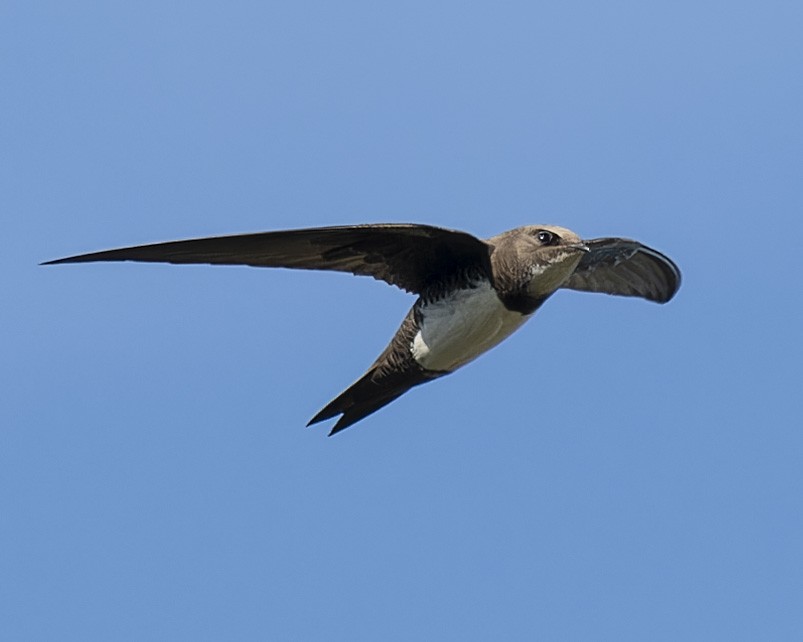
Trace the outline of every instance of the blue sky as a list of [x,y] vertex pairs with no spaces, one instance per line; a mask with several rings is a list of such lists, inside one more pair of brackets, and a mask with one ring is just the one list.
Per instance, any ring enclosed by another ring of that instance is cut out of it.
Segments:
[[[0,620],[7,639],[305,639],[559,639],[676,640],[799,639],[803,618],[803,458],[800,242],[803,237],[803,5],[797,2],[409,2],[164,3],[12,2],[0,7],[0,208],[3,231],[0,256]],[[317,410],[361,374],[387,342],[413,298],[381,283],[348,275],[237,268],[127,264],[39,267],[42,260],[111,247],[199,236],[334,224],[386,221],[430,223],[488,236],[521,224],[554,222],[587,237],[618,235],[635,238],[670,255],[683,270],[684,286],[669,305],[572,292],[558,293],[523,330],[468,368],[413,392],[335,438],[303,425]]]

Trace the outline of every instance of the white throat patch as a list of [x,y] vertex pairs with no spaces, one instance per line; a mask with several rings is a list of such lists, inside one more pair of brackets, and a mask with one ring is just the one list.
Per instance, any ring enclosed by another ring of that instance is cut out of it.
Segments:
[[440,371],[452,371],[464,365],[496,345],[518,329],[531,316],[507,310],[488,281],[482,281],[474,288],[462,289],[436,302],[420,304],[421,328],[416,334],[410,347],[414,358],[424,368]]

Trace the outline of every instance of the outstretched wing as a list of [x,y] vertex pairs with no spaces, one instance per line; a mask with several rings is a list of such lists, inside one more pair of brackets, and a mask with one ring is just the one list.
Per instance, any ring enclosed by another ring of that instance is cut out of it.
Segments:
[[204,238],[145,245],[98,252],[49,261],[43,264],[77,263],[100,261],[131,261],[200,264],[242,265],[340,271],[369,276],[418,294],[437,277],[467,268],[479,269],[490,275],[489,245],[468,233],[425,225],[409,224],[370,224],[364,225],[327,227]]
[[562,287],[576,290],[607,293],[616,295],[640,297],[663,304],[672,298],[680,286],[681,277],[679,269],[668,257],[657,251],[632,240],[617,238],[601,238],[584,242],[589,248],[589,252],[585,253],[573,274]]

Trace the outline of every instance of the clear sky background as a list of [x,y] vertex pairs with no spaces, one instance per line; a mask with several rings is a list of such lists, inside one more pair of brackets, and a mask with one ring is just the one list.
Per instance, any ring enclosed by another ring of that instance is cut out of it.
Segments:
[[[46,2],[5,0],[0,6],[0,296],[0,627],[7,640],[409,640],[420,639],[799,640],[803,626],[803,285],[803,4],[797,1],[695,2]],[[364,371],[389,339],[414,298],[380,282],[341,274],[217,267],[122,264],[40,267],[39,261],[123,245],[272,229],[385,221],[430,223],[488,236],[521,224],[556,223],[587,237],[627,235],[665,252],[680,265],[685,281],[669,305],[566,291],[558,293],[521,332],[459,373],[418,389],[335,438],[305,421]]]

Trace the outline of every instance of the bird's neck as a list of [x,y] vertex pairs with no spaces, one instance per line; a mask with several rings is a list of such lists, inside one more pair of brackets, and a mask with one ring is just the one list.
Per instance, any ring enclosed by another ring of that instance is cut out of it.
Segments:
[[563,261],[542,265],[537,264],[525,265],[518,265],[516,269],[505,269],[506,266],[498,265],[499,269],[495,270],[495,288],[500,299],[508,309],[527,315],[534,313],[569,277],[579,261],[579,257],[572,256]]

